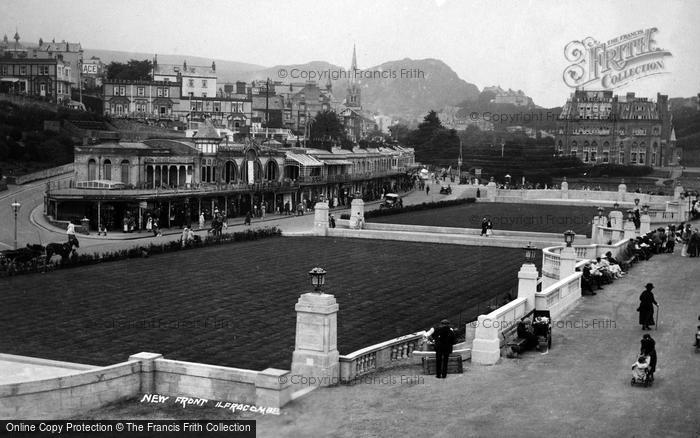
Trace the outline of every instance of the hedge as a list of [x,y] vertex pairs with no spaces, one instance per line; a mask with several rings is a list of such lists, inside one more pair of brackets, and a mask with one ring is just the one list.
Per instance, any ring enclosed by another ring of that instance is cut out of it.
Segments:
[[[365,219],[376,217],[389,216],[409,212],[443,208],[472,203],[476,202],[476,198],[462,198],[460,199],[434,202],[411,205],[400,208],[382,209],[366,211],[364,215]],[[350,219],[350,214],[346,213],[341,215],[340,219]]]
[[209,246],[227,244],[281,236],[281,230],[276,227],[267,227],[258,229],[250,229],[245,231],[225,234],[218,236],[208,235],[203,240],[199,239],[183,247],[180,240],[166,242],[159,244],[151,243],[145,246],[138,246],[130,248],[102,253],[82,254],[73,253],[71,257],[56,264],[48,263],[44,266],[40,265],[36,259],[30,262],[19,264],[10,264],[5,261],[0,263],[0,277],[12,275],[42,272],[56,268],[71,268],[99,263],[146,257],[153,255],[205,247]]

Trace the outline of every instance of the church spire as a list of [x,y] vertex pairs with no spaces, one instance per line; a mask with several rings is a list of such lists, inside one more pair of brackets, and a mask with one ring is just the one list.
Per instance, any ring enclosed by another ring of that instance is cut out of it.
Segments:
[[353,71],[357,70],[356,52],[355,43],[353,46],[353,53],[352,57],[351,70]]

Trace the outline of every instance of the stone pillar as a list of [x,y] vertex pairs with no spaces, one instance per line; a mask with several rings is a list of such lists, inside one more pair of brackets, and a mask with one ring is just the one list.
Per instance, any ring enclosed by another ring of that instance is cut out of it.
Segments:
[[574,247],[564,247],[560,254],[559,280],[563,279],[569,276],[575,272],[576,258],[576,253]]
[[319,380],[321,386],[328,386],[338,382],[339,374],[339,353],[337,349],[337,319],[338,305],[334,296],[322,293],[308,293],[301,295],[295,307],[297,315],[295,351],[294,349],[291,369],[292,375],[297,376],[312,377]]
[[129,356],[128,361],[136,361],[140,362],[141,368],[140,373],[140,393],[156,393],[155,382],[155,360],[163,357],[162,354],[143,352]]
[[624,183],[624,178],[619,185],[618,188],[617,201],[620,203],[624,202],[625,192],[626,194],[627,189],[626,185]]
[[273,368],[267,368],[257,374],[255,382],[256,394],[256,405],[275,408],[280,408],[290,401],[291,395],[291,391],[290,372],[286,370],[282,370]]
[[497,193],[498,189],[494,180],[492,176],[490,182],[486,185],[487,191],[487,197],[490,203],[491,202],[495,202],[496,200]]
[[646,234],[651,231],[651,219],[649,215],[647,214],[643,214],[641,215],[640,216],[640,235],[642,235]]
[[326,236],[329,225],[329,207],[327,202],[316,202],[314,209],[314,231],[315,235],[320,236]]
[[358,218],[361,218],[364,224],[364,201],[360,198],[356,198],[352,200],[351,205],[350,219],[349,224],[350,228],[357,228]]
[[635,225],[633,221],[626,220],[624,224],[624,234],[623,238],[626,240],[632,239],[636,238],[636,229]]
[[564,178],[561,184],[561,198],[563,199],[567,199],[569,198],[568,187],[568,183],[566,180],[566,178]]
[[475,332],[475,337],[472,346],[471,359],[472,363],[484,365],[492,365],[497,363],[500,358],[500,338],[498,324],[493,321],[485,315],[479,315],[477,325]]
[[526,312],[529,312],[535,308],[535,294],[537,291],[537,282],[539,274],[535,265],[531,263],[526,263],[522,265],[517,277],[519,278],[517,298],[527,298]]
[[624,216],[622,211],[611,211],[609,214],[610,224],[611,222],[611,227],[617,229],[622,229],[624,225],[623,220]]
[[680,185],[678,185],[674,187],[674,194],[673,199],[677,201],[681,199],[681,194],[684,193],[684,188]]

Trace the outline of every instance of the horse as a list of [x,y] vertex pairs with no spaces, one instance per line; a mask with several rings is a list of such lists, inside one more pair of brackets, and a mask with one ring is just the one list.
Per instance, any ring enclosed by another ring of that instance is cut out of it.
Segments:
[[46,260],[49,261],[55,255],[60,255],[62,260],[67,259],[74,250],[74,247],[79,249],[79,244],[77,240],[73,240],[63,243],[51,243],[46,246]]

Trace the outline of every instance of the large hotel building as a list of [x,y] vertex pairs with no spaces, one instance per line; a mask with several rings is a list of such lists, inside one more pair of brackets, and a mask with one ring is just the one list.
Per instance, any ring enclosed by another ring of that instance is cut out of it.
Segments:
[[576,90],[566,102],[559,117],[555,144],[558,154],[577,156],[584,164],[620,164],[643,165],[654,167],[668,166],[677,163],[679,157],[675,147],[675,137],[669,105],[668,96],[659,94],[656,101],[636,96],[633,92],[625,95],[613,95],[612,91],[596,91]]

